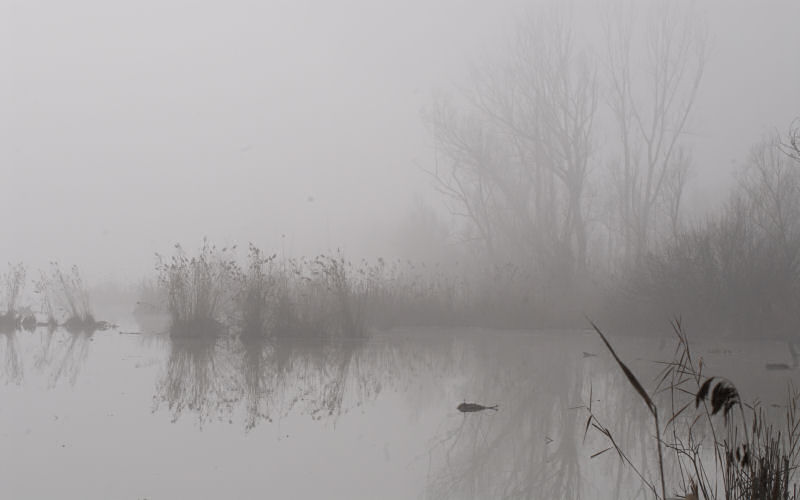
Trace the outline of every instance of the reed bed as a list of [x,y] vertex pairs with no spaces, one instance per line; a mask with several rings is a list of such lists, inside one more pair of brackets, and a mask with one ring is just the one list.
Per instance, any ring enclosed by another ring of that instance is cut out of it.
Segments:
[[[694,357],[680,319],[671,324],[678,343],[672,360],[664,362],[654,392],[648,392],[636,376],[619,357],[603,332],[592,322],[592,327],[602,339],[623,373],[653,418],[654,431],[652,435],[657,455],[658,474],[654,478],[635,462],[592,408],[592,395],[584,408],[588,411],[585,434],[592,430],[605,438],[610,446],[593,454],[592,459],[610,451],[635,472],[654,498],[753,500],[794,500],[800,496],[795,476],[800,456],[800,391],[790,385],[783,410],[783,418],[775,420],[759,402],[749,404],[743,401],[735,383],[725,378],[703,374],[702,358]],[[679,496],[667,497],[667,490],[679,490]]]
[[92,308],[89,293],[77,266],[72,266],[69,272],[62,271],[58,263],[53,262],[49,279],[47,283],[56,299],[67,312],[67,317],[62,324],[69,331],[92,331],[98,328],[100,324],[96,320]]
[[13,330],[19,327],[23,318],[19,316],[17,308],[20,295],[25,285],[26,267],[21,263],[13,265],[9,263],[8,267],[8,271],[0,277],[0,283],[4,284],[4,301],[5,311],[0,314],[0,330]]
[[[415,326],[473,326],[522,329],[560,325],[570,308],[549,303],[542,284],[535,279],[531,271],[512,265],[480,267],[476,266],[433,266],[400,260],[389,262],[384,260],[352,262],[339,253],[308,258],[281,258],[249,244],[245,260],[236,259],[234,247],[219,249],[205,240],[196,255],[191,256],[178,244],[172,257],[157,256],[158,283],[166,303],[153,305],[151,309],[168,311],[172,319],[172,334],[190,335],[226,329],[232,333],[250,336],[298,335],[312,337],[363,336],[368,328],[385,328]],[[151,293],[147,301],[157,300],[158,293]]]
[[205,241],[196,256],[189,257],[180,245],[176,245],[176,254],[169,259],[158,255],[159,283],[167,300],[165,308],[172,317],[171,335],[201,336],[226,331],[249,337],[268,337],[278,335],[296,335],[320,337],[363,335],[365,329],[359,297],[355,292],[349,266],[341,256],[318,256],[313,259],[286,259],[278,263],[275,255],[269,255],[250,244],[245,265],[240,265],[233,254],[235,247],[219,249]]
[[226,318],[230,315],[236,289],[236,284],[240,281],[241,271],[233,256],[233,248],[218,248],[204,239],[197,256],[189,256],[179,244],[175,246],[175,254],[169,258],[157,254],[157,268],[159,285],[164,289],[167,302],[166,308],[171,316],[171,333],[176,336],[209,335],[218,333],[222,330]]

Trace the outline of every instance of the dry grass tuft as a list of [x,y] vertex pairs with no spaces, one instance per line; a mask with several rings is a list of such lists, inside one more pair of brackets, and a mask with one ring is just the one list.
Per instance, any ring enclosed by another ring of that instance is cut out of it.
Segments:
[[[629,458],[607,427],[601,424],[590,403],[585,407],[589,413],[586,429],[593,428],[611,442],[611,446],[592,457],[612,449],[628,464],[657,498],[666,498],[665,484],[675,482],[685,485],[686,498],[727,499],[768,500],[794,500],[800,497],[794,478],[800,456],[800,391],[789,386],[783,425],[777,425],[759,404],[744,405],[739,391],[733,382],[722,377],[702,375],[702,362],[694,358],[680,320],[675,320],[672,327],[679,342],[673,359],[665,363],[653,395],[647,392],[631,370],[621,361],[603,333],[592,324],[638,394],[647,405],[655,420],[661,490],[660,495],[652,482]],[[663,428],[659,426],[655,393],[667,399],[671,414]],[[662,449],[670,451],[662,456]],[[670,470],[669,478],[664,470]]]

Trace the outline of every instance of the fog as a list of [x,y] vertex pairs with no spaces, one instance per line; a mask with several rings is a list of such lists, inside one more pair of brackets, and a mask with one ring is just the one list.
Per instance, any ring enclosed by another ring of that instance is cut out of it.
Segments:
[[[3,245],[3,259],[38,265],[54,260],[78,264],[94,278],[132,279],[152,268],[152,252],[168,250],[174,242],[195,245],[204,236],[226,244],[252,241],[264,247],[299,255],[341,248],[351,255],[397,256],[396,230],[417,195],[439,207],[426,170],[434,164],[434,143],[421,115],[437,92],[452,93],[469,84],[470,71],[503,52],[518,19],[533,7],[522,2],[404,2],[395,4],[302,2],[232,3],[140,2],[129,7],[85,0],[60,4],[9,1],[2,4],[0,51],[4,74],[0,98],[3,140],[0,146],[7,238]],[[710,31],[710,56],[689,132],[695,139],[695,174],[686,203],[705,209],[709,199],[720,199],[734,167],[763,133],[786,128],[800,108],[800,70],[792,59],[800,38],[796,25],[800,5],[789,0],[762,5],[751,2],[699,2]],[[605,8],[602,2],[572,2],[579,20],[597,15]]]
[[475,3],[374,5],[366,1],[337,4],[295,2],[243,3],[223,6],[212,3],[153,2],[124,7],[94,1],[59,5],[6,2],[3,15],[3,166],[6,189],[4,204],[17,215],[9,222],[16,237],[5,246],[6,258],[41,261],[61,259],[107,273],[122,267],[140,272],[152,266],[152,253],[180,242],[195,244],[203,236],[226,242],[254,242],[278,248],[285,233],[287,252],[308,253],[339,247],[376,253],[387,249],[373,240],[390,235],[387,228],[427,185],[419,167],[430,161],[432,151],[419,114],[434,88],[446,87],[463,75],[472,55],[496,38],[510,22],[510,5],[504,11]]
[[800,365],[800,24],[800,1],[523,0],[190,2],[177,0],[132,2],[0,0],[0,197],[4,234],[0,248],[0,422],[0,496],[14,498],[399,498],[454,499],[516,498],[797,499],[800,491],[800,391],[795,386]]

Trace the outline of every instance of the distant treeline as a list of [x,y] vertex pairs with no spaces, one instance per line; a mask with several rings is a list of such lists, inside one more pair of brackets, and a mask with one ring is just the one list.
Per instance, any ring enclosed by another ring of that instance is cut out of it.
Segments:
[[798,253],[800,122],[793,123],[787,135],[768,137],[756,144],[738,175],[737,184],[723,208],[701,220],[687,212],[685,195],[693,167],[691,125],[696,98],[702,90],[708,51],[708,32],[702,13],[688,5],[671,2],[637,2],[617,6],[614,14],[591,21],[597,26],[579,26],[570,9],[539,9],[520,21],[506,49],[478,68],[452,92],[435,99],[425,115],[436,147],[437,160],[430,172],[432,181],[460,225],[453,235],[485,262],[513,262],[531,275],[538,291],[556,303],[541,304],[544,313],[556,315],[563,323],[579,311],[616,319],[619,327],[664,323],[668,318],[683,314],[688,324],[730,334],[784,334],[798,327]]

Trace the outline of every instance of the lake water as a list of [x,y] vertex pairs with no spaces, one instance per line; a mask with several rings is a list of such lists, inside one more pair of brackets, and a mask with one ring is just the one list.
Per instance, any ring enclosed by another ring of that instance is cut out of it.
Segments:
[[[645,498],[648,492],[612,451],[589,458],[609,445],[596,431],[584,435],[590,393],[594,410],[633,457],[651,457],[651,423],[645,409],[593,331],[507,331],[424,329],[375,332],[368,338],[323,342],[313,339],[172,339],[167,335],[127,333],[143,329],[131,320],[116,330],[72,334],[62,330],[7,333],[0,335],[0,402],[0,486],[3,498],[115,499],[323,498],[327,499],[506,498]],[[706,373],[729,375],[748,399],[758,396],[765,405],[784,402],[786,384],[797,372],[764,370],[764,362],[791,362],[784,343],[774,342],[697,342],[694,352],[703,358]],[[674,341],[611,336],[621,355],[650,389],[660,366],[652,361],[671,359]],[[462,414],[455,408],[464,401],[499,405],[499,410]]]

